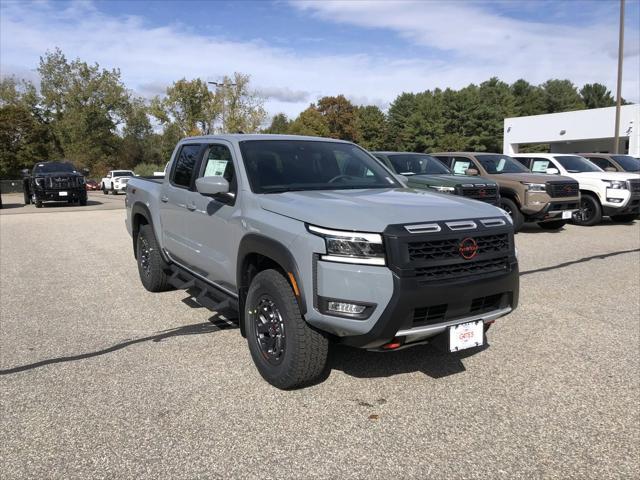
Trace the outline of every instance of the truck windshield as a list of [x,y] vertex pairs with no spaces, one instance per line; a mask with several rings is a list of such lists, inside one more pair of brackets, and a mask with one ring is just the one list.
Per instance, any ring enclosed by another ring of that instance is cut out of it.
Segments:
[[402,188],[401,184],[396,180],[373,158],[365,151],[353,144],[325,141],[297,140],[247,140],[240,142],[240,148],[252,191],[256,193],[274,193],[290,191],[389,188]]
[[632,172],[636,172],[640,171],[640,160],[628,155],[611,155],[611,158],[617,162],[625,171]]
[[511,157],[503,155],[498,155],[484,154],[482,155],[476,155],[478,160],[486,171],[490,174],[515,173],[528,173],[529,170]]
[[129,177],[134,175],[135,174],[131,171],[114,171],[113,174],[114,177]]
[[554,158],[570,173],[593,172],[602,172],[603,170],[593,163],[583,157],[579,156],[555,156]]
[[403,175],[430,174],[436,175],[441,174],[451,174],[448,168],[441,162],[435,158],[428,155],[420,154],[399,154],[395,155],[389,155],[388,157],[397,173]]
[[40,163],[35,165],[33,171],[35,174],[44,173],[50,173],[65,172],[72,173],[76,171],[75,167],[72,164],[64,162],[48,162],[46,163]]

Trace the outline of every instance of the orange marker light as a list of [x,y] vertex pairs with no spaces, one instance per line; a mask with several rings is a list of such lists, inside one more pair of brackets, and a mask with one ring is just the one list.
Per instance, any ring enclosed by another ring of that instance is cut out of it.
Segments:
[[300,293],[298,288],[297,283],[294,276],[291,272],[288,272],[288,275],[294,291],[294,295],[295,293],[296,297],[300,297]]

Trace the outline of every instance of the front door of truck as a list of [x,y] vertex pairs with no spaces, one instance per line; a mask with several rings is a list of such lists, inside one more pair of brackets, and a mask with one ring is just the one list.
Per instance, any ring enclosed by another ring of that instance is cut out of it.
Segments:
[[194,188],[186,193],[186,204],[185,227],[188,234],[188,261],[191,266],[198,267],[196,271],[211,281],[233,291],[236,280],[236,266],[237,246],[241,238],[242,230],[237,195],[238,191],[235,166],[231,145],[220,141],[210,145],[204,150],[203,160],[196,177],[213,176],[223,176],[228,182],[230,187],[229,192],[212,197],[202,195]]
[[186,208],[187,204],[186,195],[192,187],[199,164],[199,160],[202,150],[202,144],[183,144],[177,152],[170,171],[162,186],[160,200],[160,211],[162,230],[162,243],[173,259],[180,263],[184,262],[190,251],[188,245],[188,232],[185,227],[185,216],[189,213]]

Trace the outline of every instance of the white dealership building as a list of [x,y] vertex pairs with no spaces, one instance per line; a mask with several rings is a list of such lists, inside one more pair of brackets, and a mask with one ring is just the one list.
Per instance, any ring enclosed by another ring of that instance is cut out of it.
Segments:
[[[613,151],[615,123],[615,107],[602,108],[522,117],[505,118],[504,123],[504,136],[503,153],[508,154],[518,153],[520,145],[543,144],[549,144],[551,153],[582,153],[592,152],[609,153]],[[620,140],[618,152],[640,157],[640,104],[621,106],[619,134]]]

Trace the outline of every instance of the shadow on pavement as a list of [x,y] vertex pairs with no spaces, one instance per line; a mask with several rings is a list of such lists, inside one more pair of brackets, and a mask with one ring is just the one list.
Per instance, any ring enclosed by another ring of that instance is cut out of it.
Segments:
[[566,267],[571,265],[590,261],[596,259],[603,259],[614,256],[625,254],[627,253],[640,252],[640,248],[636,248],[638,249],[633,249],[614,252],[609,253],[605,254],[594,255],[589,257],[584,257],[580,259],[570,261],[547,267],[544,267],[537,269],[520,272],[520,276],[557,269]]
[[53,364],[71,362],[99,356],[114,352],[136,344],[150,341],[155,342],[160,342],[169,338],[181,336],[206,334],[213,333],[231,328],[236,328],[234,325],[223,319],[218,319],[218,315],[214,315],[208,322],[199,323],[162,331],[150,336],[142,337],[124,341],[100,350],[77,355],[53,358],[21,366],[0,370],[0,375],[7,375],[21,372]]

